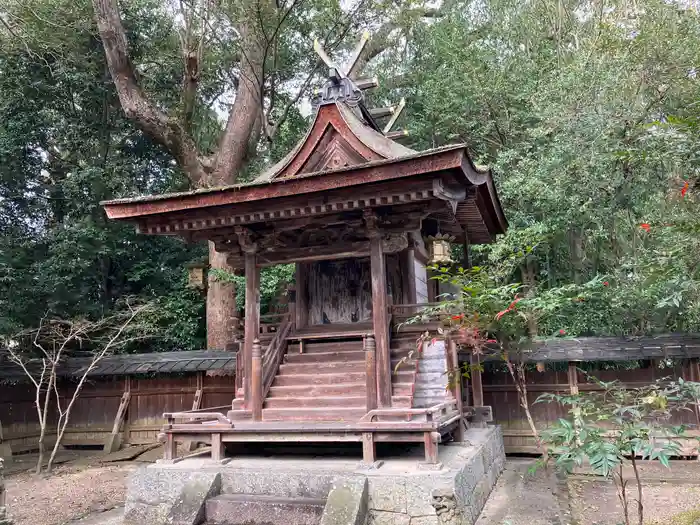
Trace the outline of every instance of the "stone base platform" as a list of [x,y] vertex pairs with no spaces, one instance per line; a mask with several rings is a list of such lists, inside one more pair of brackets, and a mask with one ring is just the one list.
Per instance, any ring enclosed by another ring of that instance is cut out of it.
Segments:
[[[296,509],[296,516],[306,512],[309,525],[473,525],[506,463],[500,426],[467,430],[464,443],[450,443],[439,447],[439,465],[428,468],[420,465],[420,450],[402,456],[400,444],[394,457],[367,467],[356,459],[319,457],[240,457],[217,462],[203,458],[192,458],[169,464],[161,463],[144,468],[135,473],[128,489],[124,525],[198,525],[202,523],[228,525],[263,523],[273,525],[287,523],[284,509]],[[314,512],[313,505],[323,507],[323,512]],[[265,504],[275,507],[264,510]],[[244,515],[249,508],[252,515]]]

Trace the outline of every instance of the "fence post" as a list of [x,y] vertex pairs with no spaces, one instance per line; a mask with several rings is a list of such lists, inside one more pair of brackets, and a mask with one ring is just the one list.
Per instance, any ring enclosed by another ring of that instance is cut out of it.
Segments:
[[262,380],[263,382],[262,373],[263,373],[262,366],[261,346],[258,338],[256,338],[253,343],[252,348],[252,366],[251,391],[252,404],[251,402],[252,417],[253,421],[262,421],[262,407],[263,403],[262,394],[263,389]]
[[377,393],[376,370],[376,342],[373,334],[367,334],[364,338],[363,345],[364,343],[366,371],[366,408],[368,412],[377,408]]

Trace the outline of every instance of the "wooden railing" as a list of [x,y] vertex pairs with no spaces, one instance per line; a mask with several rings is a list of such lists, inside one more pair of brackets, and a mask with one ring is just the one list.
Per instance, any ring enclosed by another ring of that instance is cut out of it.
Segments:
[[287,339],[292,327],[292,321],[290,313],[285,313],[282,317],[274,336],[267,347],[262,357],[262,371],[263,375],[262,382],[262,400],[264,401],[274,380],[285,353],[287,345]]
[[285,312],[283,313],[278,313],[262,315],[260,317],[259,335],[273,334],[279,332],[281,326],[289,316],[289,312]]
[[394,326],[400,326],[405,329],[409,329],[412,324],[405,324],[409,320],[415,318],[423,314],[428,313],[426,322],[416,323],[415,324],[423,327],[426,323],[435,323],[449,314],[445,313],[439,313],[425,312],[425,310],[439,306],[441,303],[422,303],[420,304],[397,304],[389,306],[389,311],[394,320]]
[[370,411],[359,420],[361,422],[372,422],[378,417],[395,417],[418,416],[424,416],[428,422],[436,421],[444,424],[460,417],[462,414],[457,412],[457,401],[453,399],[430,407],[424,408],[395,408],[375,409]]

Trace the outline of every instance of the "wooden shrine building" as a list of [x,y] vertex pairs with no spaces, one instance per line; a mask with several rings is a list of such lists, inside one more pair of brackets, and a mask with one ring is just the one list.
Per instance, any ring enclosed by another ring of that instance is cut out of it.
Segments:
[[[114,200],[103,204],[109,219],[135,222],[140,233],[178,236],[191,240],[212,241],[246,277],[244,335],[238,355],[240,387],[228,413],[205,411],[171,414],[165,429],[167,458],[173,458],[175,440],[211,441],[214,459],[222,456],[225,442],[262,441],[362,441],[366,461],[374,461],[375,442],[425,442],[427,462],[437,462],[437,442],[461,436],[463,416],[460,387],[445,389],[445,367],[458,363],[454,344],[432,344],[433,349],[402,362],[416,346],[416,333],[397,330],[400,316],[428,299],[426,237],[451,235],[457,243],[489,243],[507,227],[489,170],[476,168],[463,144],[416,152],[391,139],[390,126],[380,127],[378,120],[392,115],[390,110],[368,110],[363,90],[374,85],[371,81],[353,81],[334,68],[313,101],[315,115],[309,132],[287,156],[250,183],[173,194]],[[287,263],[296,264],[296,285],[287,310],[272,326],[261,323],[259,307],[260,268]]]

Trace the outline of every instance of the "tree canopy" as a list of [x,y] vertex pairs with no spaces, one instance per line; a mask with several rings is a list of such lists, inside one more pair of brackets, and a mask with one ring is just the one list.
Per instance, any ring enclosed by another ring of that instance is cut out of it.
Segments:
[[[405,142],[416,150],[464,141],[476,161],[493,166],[511,230],[494,244],[476,248],[475,263],[498,269],[499,283],[521,282],[530,289],[548,292],[581,286],[583,300],[567,303],[542,330],[546,334],[561,328],[571,335],[607,335],[699,330],[700,319],[700,220],[697,213],[700,149],[700,14],[684,2],[653,0],[564,1],[446,0],[437,4],[413,0],[384,2],[316,0],[230,2],[123,0],[120,9],[135,79],[152,105],[184,125],[202,163],[215,152],[245,77],[252,38],[264,52],[258,83],[261,111],[256,111],[241,168],[233,174],[243,180],[284,155],[300,137],[308,122],[308,95],[322,72],[312,48],[314,36],[341,58],[365,27],[373,34],[365,55],[366,70],[379,76],[381,88],[371,95],[377,104],[408,100],[400,124],[411,132]],[[176,153],[123,111],[90,0],[9,0],[0,11],[0,330],[8,334],[35,325],[47,311],[62,317],[96,317],[107,314],[121,297],[137,295],[159,302],[149,320],[162,336],[148,344],[154,350],[201,347],[204,343],[204,297],[186,286],[185,264],[206,255],[207,247],[137,234],[130,228],[108,222],[98,202],[108,198],[186,189],[197,183]],[[264,276],[264,302],[272,302],[291,272],[278,269]],[[605,293],[584,297],[590,282],[605,283]],[[239,30],[263,19],[252,35]],[[197,52],[197,71],[184,59]],[[187,90],[187,78],[196,79],[196,90]]]

